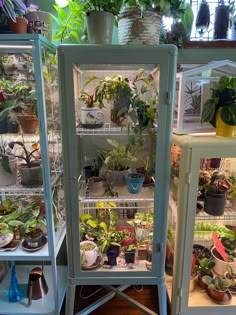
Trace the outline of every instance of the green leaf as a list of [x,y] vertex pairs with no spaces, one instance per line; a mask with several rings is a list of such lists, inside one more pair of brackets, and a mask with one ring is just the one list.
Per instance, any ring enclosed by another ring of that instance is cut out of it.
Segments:
[[222,107],[221,114],[220,116],[224,123],[231,126],[235,126],[236,124],[236,104],[230,104],[226,106],[224,106]]
[[208,122],[209,122],[214,118],[215,112],[215,104],[214,100],[210,99],[208,99],[204,104],[201,117],[201,123]]
[[8,225],[13,227],[20,226],[24,225],[24,223],[18,220],[11,220],[13,221],[9,221],[8,224]]
[[12,174],[12,172],[9,165],[9,160],[8,156],[4,155],[0,158],[2,158],[2,160],[1,164],[4,170],[8,173]]

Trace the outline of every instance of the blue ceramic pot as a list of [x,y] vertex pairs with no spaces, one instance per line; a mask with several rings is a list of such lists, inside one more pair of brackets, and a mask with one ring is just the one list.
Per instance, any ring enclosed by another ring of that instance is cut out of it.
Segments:
[[130,173],[125,175],[125,179],[128,187],[128,191],[133,194],[138,194],[141,190],[144,180],[144,175],[139,173]]

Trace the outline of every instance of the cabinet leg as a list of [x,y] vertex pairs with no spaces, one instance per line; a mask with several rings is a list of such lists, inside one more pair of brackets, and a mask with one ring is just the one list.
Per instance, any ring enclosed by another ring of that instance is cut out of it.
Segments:
[[74,309],[75,295],[76,285],[67,284],[66,302],[66,315],[73,315],[74,313]]
[[166,290],[166,286],[163,282],[163,284],[159,284],[157,285],[158,289],[158,293],[159,307],[159,315],[167,315],[167,297]]

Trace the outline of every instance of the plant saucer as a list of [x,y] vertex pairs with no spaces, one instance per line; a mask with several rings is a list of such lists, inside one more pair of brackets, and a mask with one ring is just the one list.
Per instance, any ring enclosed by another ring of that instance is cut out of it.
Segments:
[[82,128],[91,129],[95,129],[104,127],[103,126],[103,122],[99,122],[101,123],[93,124],[81,124]]
[[91,270],[97,268],[99,266],[100,266],[102,260],[101,256],[97,256],[97,258],[94,264],[90,266],[86,266],[82,265],[81,268],[84,270]]
[[32,252],[33,252],[37,251],[41,249],[45,246],[47,242],[47,238],[44,236],[43,235],[41,240],[38,244],[38,246],[34,247],[29,246],[26,240],[25,239],[22,243],[22,248],[27,251]]
[[223,301],[219,301],[215,299],[213,299],[210,295],[208,290],[206,290],[207,293],[211,300],[215,302],[216,304],[225,305],[230,304],[232,299],[232,295],[230,291],[228,290],[225,292],[224,299]]
[[13,239],[14,235],[13,233],[10,233],[6,234],[0,234],[0,248],[4,247],[10,243]]
[[16,249],[20,243],[20,240],[12,239],[12,241],[6,245],[0,248],[0,252],[3,251],[12,251],[16,250]]

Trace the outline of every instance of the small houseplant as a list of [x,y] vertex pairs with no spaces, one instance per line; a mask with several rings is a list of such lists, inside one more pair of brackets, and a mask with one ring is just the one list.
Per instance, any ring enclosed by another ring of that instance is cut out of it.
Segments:
[[21,183],[24,185],[42,185],[43,181],[42,180],[42,170],[40,156],[39,148],[39,144],[37,143],[36,143],[32,145],[30,150],[28,150],[24,142],[22,141],[13,141],[8,144],[8,145],[12,150],[16,148],[18,145],[21,149],[21,154],[11,152],[11,154],[19,159],[23,160],[25,162],[22,164],[18,165],[18,169],[20,174],[21,179]]
[[205,190],[204,207],[204,211],[209,214],[215,216],[219,216],[223,214],[226,201],[226,192],[230,190],[232,185],[232,183],[230,179],[225,176],[224,172],[216,171],[215,170],[211,176],[211,178],[210,183],[204,185]]
[[232,268],[229,264],[226,266],[226,270],[227,270],[224,275],[224,277],[230,281],[230,285],[229,288],[230,292],[234,293],[235,295],[236,291],[236,274],[232,269]]
[[228,289],[230,285],[230,281],[229,280],[219,276],[216,276],[213,278],[209,276],[204,276],[202,280],[207,286],[207,291],[210,297],[214,300],[218,302],[223,302],[225,298],[225,294],[227,294]]
[[125,175],[130,172],[130,163],[136,161],[135,152],[135,148],[129,145],[126,146],[122,145],[115,140],[113,139],[107,139],[107,142],[114,148],[110,150],[104,150],[100,152],[101,157],[107,169],[106,171],[106,175],[105,175],[108,180],[114,183],[123,183],[125,180]]
[[[143,44],[159,44],[160,30],[161,19],[163,15],[170,16],[178,10],[182,10],[183,4],[184,4],[182,0],[169,1],[169,0],[162,1],[156,0],[124,0],[122,8],[119,15],[118,31],[119,39],[119,43],[122,44],[138,43]],[[139,27],[138,31],[135,26],[138,22]]]
[[117,16],[121,8],[122,0],[110,1],[112,0],[85,0],[85,6],[86,16],[87,28],[88,36],[90,44],[111,44],[112,42],[113,27],[114,21],[115,16]]
[[198,277],[198,284],[201,288],[205,289],[207,288],[206,284],[202,281],[202,278],[207,275],[211,277],[213,277],[213,275],[212,270],[215,265],[215,262],[210,259],[209,259],[205,257],[199,260],[198,259],[198,264],[195,264],[195,266],[194,270],[197,271]]
[[104,116],[102,112],[98,111],[98,107],[96,107],[96,102],[95,95],[89,91],[86,90],[86,86],[93,80],[93,77],[90,77],[85,83],[83,88],[81,92],[80,93],[79,99],[86,105],[85,107],[81,106],[81,121],[82,127],[87,128],[85,127],[89,128],[94,127],[92,128],[102,127],[103,123],[103,120]]
[[236,77],[221,76],[219,80],[217,88],[212,89],[212,93],[211,98],[204,103],[201,118],[201,122],[209,122],[212,126],[216,128],[216,135],[221,136],[230,137],[235,136],[236,132],[236,106],[235,102],[236,98]]
[[24,17],[27,12],[27,8],[22,0],[4,0],[0,1],[0,14],[5,17],[5,19],[8,23],[10,28],[13,33],[27,33],[27,27],[28,21]]
[[137,249],[137,248],[134,244],[130,244],[132,245],[129,245],[125,247],[123,247],[125,258],[126,265],[127,264],[134,264],[135,260],[135,253]]
[[85,241],[80,242],[80,252],[81,266],[86,268],[91,266],[96,262],[98,254],[98,249],[96,243],[92,242],[94,241],[85,240]]

